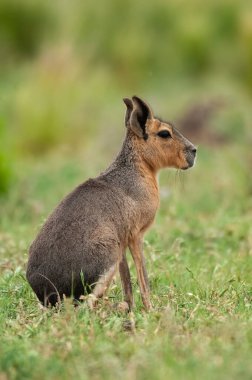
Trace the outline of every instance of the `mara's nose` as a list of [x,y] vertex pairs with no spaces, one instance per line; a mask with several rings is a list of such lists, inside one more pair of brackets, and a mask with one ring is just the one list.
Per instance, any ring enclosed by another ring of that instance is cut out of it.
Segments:
[[187,145],[185,153],[185,157],[187,161],[188,165],[186,168],[187,169],[193,166],[195,161],[197,151],[196,147],[192,144],[191,143]]
[[191,148],[192,149],[190,149],[194,156],[196,156],[197,150],[193,145]]
[[192,144],[191,143],[187,145],[186,150],[189,154],[190,153],[195,157],[197,152],[197,148]]

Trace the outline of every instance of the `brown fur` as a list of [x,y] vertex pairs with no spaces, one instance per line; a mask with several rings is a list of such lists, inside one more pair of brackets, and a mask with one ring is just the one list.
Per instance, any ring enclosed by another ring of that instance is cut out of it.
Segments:
[[[120,273],[125,300],[131,309],[133,305],[133,298],[130,274],[126,257],[126,248],[129,247],[135,263],[143,304],[147,310],[151,307],[149,295],[149,284],[143,256],[143,235],[153,222],[159,203],[159,194],[156,174],[161,168],[168,167],[187,169],[193,165],[196,153],[195,147],[172,126],[155,118],[149,106],[137,96],[132,99],[124,99],[127,109],[125,117],[127,132],[121,151],[107,170],[94,179],[90,179],[79,186],[62,201],[49,217],[31,246],[27,272],[27,279],[41,302],[46,305],[50,304],[54,305],[62,299],[63,295],[79,299],[81,295],[91,292],[96,297],[102,297],[107,289],[118,267]],[[165,130],[170,133],[170,137],[160,137],[158,133]]]

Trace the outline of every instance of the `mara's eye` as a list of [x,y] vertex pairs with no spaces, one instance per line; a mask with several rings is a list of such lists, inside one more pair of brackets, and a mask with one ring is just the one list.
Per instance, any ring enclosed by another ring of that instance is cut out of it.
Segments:
[[156,134],[160,137],[165,138],[171,138],[171,135],[169,131],[167,130],[163,130],[159,132]]

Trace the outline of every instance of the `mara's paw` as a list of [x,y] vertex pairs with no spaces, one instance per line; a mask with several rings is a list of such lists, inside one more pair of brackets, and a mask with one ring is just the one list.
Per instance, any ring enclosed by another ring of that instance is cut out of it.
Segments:
[[96,307],[98,302],[98,298],[93,294],[89,294],[86,299],[88,307],[91,309],[89,310],[93,310]]
[[124,313],[128,313],[130,310],[129,304],[125,301],[120,302],[116,303],[113,306],[113,308],[117,311]]

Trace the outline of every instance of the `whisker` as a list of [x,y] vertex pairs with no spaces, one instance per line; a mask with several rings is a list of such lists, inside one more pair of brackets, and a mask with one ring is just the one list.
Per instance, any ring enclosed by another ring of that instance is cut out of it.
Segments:
[[175,186],[177,186],[179,175],[179,171],[177,168],[175,175]]
[[179,170],[180,181],[182,189],[183,191],[184,189],[184,178],[183,174],[181,170]]

